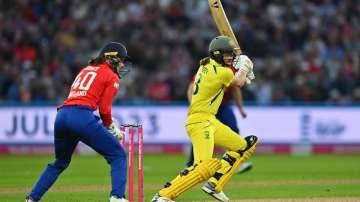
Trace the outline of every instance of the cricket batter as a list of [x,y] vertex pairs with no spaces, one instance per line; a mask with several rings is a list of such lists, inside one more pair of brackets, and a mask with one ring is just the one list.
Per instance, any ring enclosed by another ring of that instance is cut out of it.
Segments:
[[[231,100],[234,99],[238,110],[242,118],[246,118],[247,117],[247,113],[245,111],[243,107],[242,96],[240,88],[236,86],[231,86],[225,90],[224,96],[222,102],[219,107],[216,117],[220,122],[228,126],[235,132],[239,134],[239,130],[236,119],[235,114],[232,108],[232,104]],[[252,169],[252,163],[250,162],[243,162],[239,167],[235,173],[239,174],[243,173]],[[191,99],[193,91],[193,81],[191,81],[188,86],[187,93],[187,97],[190,104],[191,100]],[[191,146],[191,148],[188,160],[186,165],[189,167],[190,166],[194,163],[193,149]]]
[[[123,134],[116,126],[112,119],[112,102],[117,92],[120,85],[120,79],[124,77],[130,70],[131,64],[126,48],[121,43],[111,42],[104,46],[98,56],[90,61],[88,66],[82,69],[75,79],[71,87],[68,97],[61,106],[59,106],[55,121],[54,130],[55,161],[49,164],[38,180],[32,190],[28,195],[25,202],[38,202],[47,191],[55,182],[59,175],[69,166],[73,151],[80,140],[103,156],[111,167],[112,190],[110,194],[110,202],[129,202],[125,198],[127,167],[126,155],[118,140],[123,138]],[[94,116],[93,111],[98,108],[103,124],[99,123],[98,118]]]
[[[237,86],[242,87],[252,79],[253,71],[253,64],[249,58],[245,55],[235,56],[235,44],[229,37],[223,36],[218,36],[213,39],[209,46],[209,57],[200,61],[200,65],[195,78],[192,97],[185,126],[188,134],[192,142],[194,151],[194,164],[186,169],[182,170],[178,176],[170,182],[166,183],[164,187],[153,197],[152,202],[170,202],[183,193],[199,183],[208,180],[208,181],[202,188],[203,191],[221,201],[230,201],[222,191],[223,187],[229,180],[241,163],[248,159],[252,154],[259,139],[255,136],[248,136],[244,138],[219,121],[215,116],[222,101],[224,94],[224,89],[230,86]],[[229,150],[224,154],[221,160],[213,158],[214,145],[225,147]],[[233,65],[237,71],[235,75],[229,66]]]

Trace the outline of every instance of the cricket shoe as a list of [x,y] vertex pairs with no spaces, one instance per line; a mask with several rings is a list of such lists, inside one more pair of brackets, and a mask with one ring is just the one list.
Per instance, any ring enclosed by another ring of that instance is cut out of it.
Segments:
[[25,202],[38,202],[34,200],[30,197],[30,196],[27,196],[25,200]]
[[251,170],[253,166],[251,162],[246,162],[242,163],[236,171],[236,174],[241,174]]
[[223,191],[217,192],[215,190],[215,185],[211,182],[207,182],[207,183],[203,185],[201,189],[206,193],[213,197],[214,198],[220,201],[227,202],[231,201],[229,199],[226,195],[225,195]]
[[109,202],[129,202],[127,199],[123,198],[119,198],[115,196],[111,196],[109,200]]
[[158,194],[160,193],[156,193],[152,199],[151,198],[151,202],[176,202],[166,197],[163,197]]

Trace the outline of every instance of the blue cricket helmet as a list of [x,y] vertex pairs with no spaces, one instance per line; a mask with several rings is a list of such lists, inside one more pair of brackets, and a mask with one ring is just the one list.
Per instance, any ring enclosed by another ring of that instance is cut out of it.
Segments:
[[128,56],[128,53],[126,47],[122,44],[118,42],[110,42],[104,46],[101,50],[99,54],[100,57],[106,57],[110,56],[124,58],[126,62],[127,61],[132,59]]
[[[126,74],[130,72],[132,68],[132,64],[131,59],[128,54],[126,47],[122,44],[118,42],[111,42],[107,44],[100,50],[99,57],[105,58],[109,59],[112,66],[119,76],[120,78],[124,78]],[[124,67],[120,68],[119,69],[118,65],[120,61],[124,63]]]

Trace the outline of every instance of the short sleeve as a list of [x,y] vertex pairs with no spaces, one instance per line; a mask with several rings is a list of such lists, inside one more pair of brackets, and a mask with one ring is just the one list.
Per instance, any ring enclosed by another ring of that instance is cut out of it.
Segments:
[[223,84],[227,87],[231,84],[234,78],[234,74],[232,70],[229,68],[223,68],[222,67],[223,71],[221,71],[221,77]]

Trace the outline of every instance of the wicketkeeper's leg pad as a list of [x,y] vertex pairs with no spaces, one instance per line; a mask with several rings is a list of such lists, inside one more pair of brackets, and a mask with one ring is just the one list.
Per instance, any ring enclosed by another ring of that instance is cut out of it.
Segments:
[[207,160],[201,161],[201,162],[183,170],[176,178],[169,183],[165,184],[164,188],[159,191],[159,195],[167,197],[171,199],[175,199],[177,197],[181,194],[193,187],[199,183],[209,179],[209,178],[215,174],[215,172],[221,168],[221,164],[220,160],[212,158]]
[[247,136],[245,139],[247,143],[247,147],[244,150],[240,151],[227,151],[224,155],[221,160],[222,166],[214,175],[214,176],[209,179],[209,181],[215,184],[215,190],[216,192],[220,192],[236,171],[239,166],[248,159],[250,158],[254,151],[258,142],[258,138],[255,136]]

